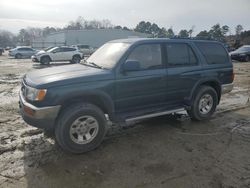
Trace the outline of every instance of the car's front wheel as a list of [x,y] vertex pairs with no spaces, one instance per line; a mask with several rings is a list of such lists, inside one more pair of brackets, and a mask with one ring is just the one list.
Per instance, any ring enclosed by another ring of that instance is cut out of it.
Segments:
[[56,126],[55,133],[58,144],[66,151],[73,153],[83,153],[94,149],[99,146],[103,139],[106,133],[106,127],[107,121],[104,114],[101,109],[94,105],[90,104],[77,104],[72,107],[72,106],[68,108],[60,115],[59,120]]
[[49,57],[45,56],[46,57],[41,57],[41,61],[40,59],[41,64],[50,64],[51,61]]
[[218,95],[216,91],[212,87],[208,86],[202,86],[198,91],[194,97],[193,102],[193,103],[190,110],[187,111],[191,118],[195,120],[204,120],[209,118],[212,116],[216,109],[216,107],[218,103]]
[[73,63],[80,63],[81,59],[82,58],[78,55],[77,55],[73,56],[73,57],[71,61]]

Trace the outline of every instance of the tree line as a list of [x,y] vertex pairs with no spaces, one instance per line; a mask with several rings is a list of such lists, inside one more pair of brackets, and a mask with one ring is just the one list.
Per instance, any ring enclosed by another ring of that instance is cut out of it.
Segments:
[[133,30],[125,26],[116,25],[116,26],[111,23],[110,20],[105,19],[103,20],[87,20],[82,17],[78,17],[75,21],[70,21],[66,26],[61,28],[49,27],[41,28],[31,27],[20,29],[19,33],[16,35],[8,31],[2,30],[0,32],[0,46],[6,47],[7,46],[16,46],[17,44],[26,45],[31,45],[32,40],[38,37],[44,37],[52,33],[68,30],[73,30],[96,29],[108,29],[106,28],[119,29],[133,31],[149,34],[152,38],[193,38],[209,40],[216,40],[222,42],[228,42],[229,39],[233,39],[233,46],[237,47],[243,44],[250,44],[250,31],[243,31],[242,25],[237,25],[234,29],[235,33],[234,35],[230,34],[230,30],[229,26],[225,25],[216,24],[209,29],[211,30],[205,30],[201,31],[195,36],[193,35],[195,27],[195,25],[188,29],[183,29],[176,33],[174,31],[172,27],[167,28],[163,27],[159,27],[156,23],[154,23],[143,21],[139,22]]

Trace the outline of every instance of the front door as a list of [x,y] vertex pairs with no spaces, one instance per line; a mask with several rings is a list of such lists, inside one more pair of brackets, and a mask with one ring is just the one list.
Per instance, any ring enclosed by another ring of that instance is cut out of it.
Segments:
[[162,105],[162,103],[166,102],[166,82],[167,76],[165,67],[162,60],[161,45],[159,44],[144,44],[135,47],[128,56],[125,61],[136,61],[140,63],[140,69],[136,71],[122,72],[117,72],[116,85],[116,98],[115,103],[116,111],[120,112],[125,111],[133,111],[139,109],[147,108],[150,106],[154,107],[158,105]]

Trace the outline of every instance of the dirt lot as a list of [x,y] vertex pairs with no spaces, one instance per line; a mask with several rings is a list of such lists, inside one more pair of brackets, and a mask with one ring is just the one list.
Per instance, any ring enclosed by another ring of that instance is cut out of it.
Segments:
[[234,92],[224,95],[216,114],[210,121],[202,122],[193,122],[185,114],[171,115],[138,122],[137,126],[126,129],[111,127],[107,137],[102,145],[94,151],[81,155],[70,155],[61,151],[53,140],[44,136],[42,131],[29,126],[23,122],[18,111],[18,93],[21,77],[29,70],[44,68],[38,65],[33,65],[30,60],[21,60],[9,59],[6,54],[0,57],[0,183],[0,187],[86,187],[129,187],[168,187],[172,188],[186,187],[203,188],[210,187],[215,188],[228,187],[250,187],[250,109],[248,101],[250,95],[249,91],[250,85],[250,63],[234,63],[236,76]]

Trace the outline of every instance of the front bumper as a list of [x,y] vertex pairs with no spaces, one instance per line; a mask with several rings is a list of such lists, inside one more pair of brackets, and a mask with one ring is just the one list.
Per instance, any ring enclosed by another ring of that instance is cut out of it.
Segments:
[[234,84],[232,83],[228,84],[223,84],[221,87],[221,94],[223,94],[231,92],[233,90]]
[[31,56],[32,61],[35,62],[39,62],[38,58],[34,56]]
[[54,128],[55,121],[58,114],[61,106],[60,105],[56,106],[42,107],[39,108],[27,102],[26,101],[23,96],[21,92],[19,94],[20,101],[19,102],[20,111],[23,118],[25,122],[32,126],[43,129],[50,130]]
[[13,53],[9,53],[7,54],[11,57],[14,57],[16,55]]

